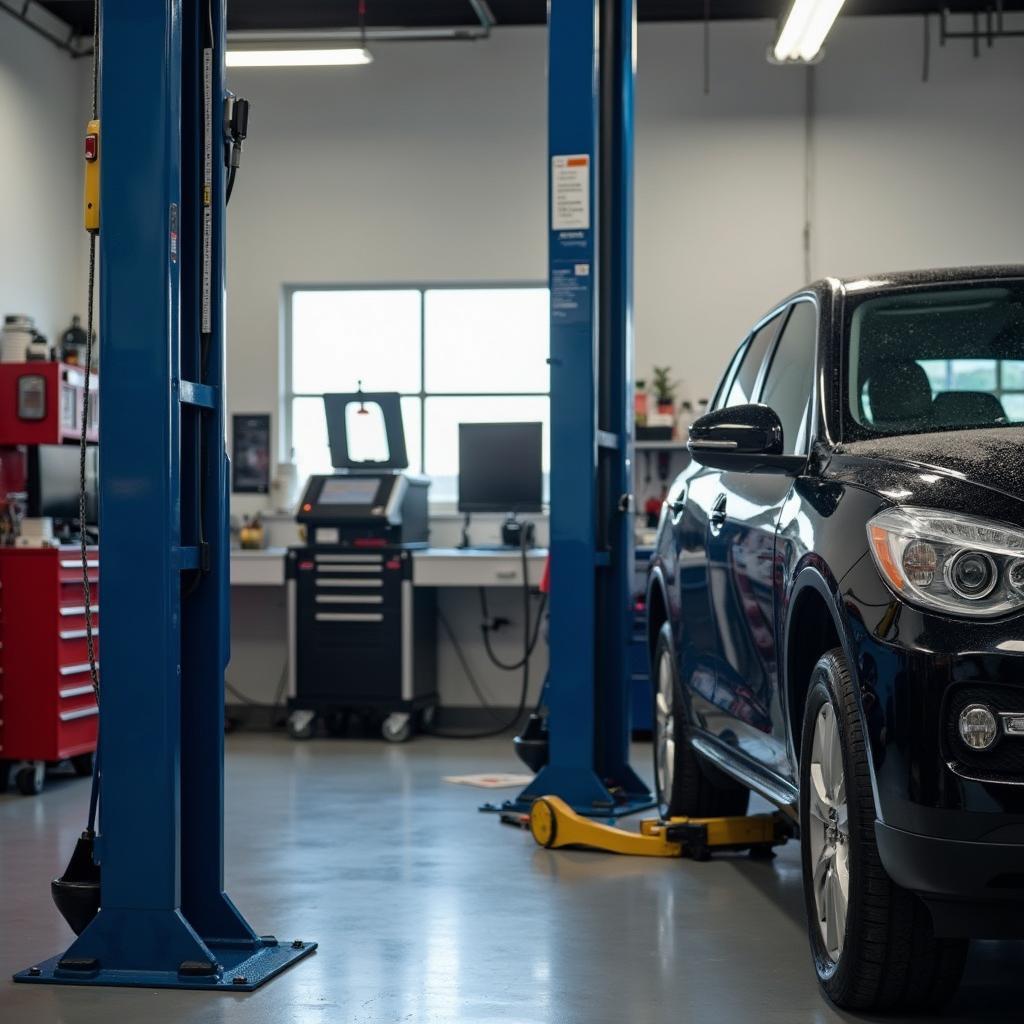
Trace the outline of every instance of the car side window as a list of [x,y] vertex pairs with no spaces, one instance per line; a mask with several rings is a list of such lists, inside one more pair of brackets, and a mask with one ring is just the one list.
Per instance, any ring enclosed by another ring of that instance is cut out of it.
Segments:
[[728,408],[752,402],[755,389],[765,357],[777,332],[782,316],[778,314],[766,323],[753,335],[743,355],[741,363],[730,386],[724,401],[720,404],[719,408]]
[[806,449],[806,422],[813,386],[818,316],[815,305],[809,301],[796,302],[775,347],[761,393],[760,401],[774,410],[782,421],[784,454],[802,454]]
[[736,370],[747,348],[749,340],[749,335],[738,347],[729,362],[726,371],[718,383],[711,401],[708,406],[709,411],[717,410],[723,407]]

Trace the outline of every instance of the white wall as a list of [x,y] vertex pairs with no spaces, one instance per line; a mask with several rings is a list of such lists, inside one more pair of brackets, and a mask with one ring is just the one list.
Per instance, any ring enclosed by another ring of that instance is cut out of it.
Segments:
[[[252,135],[230,215],[229,328],[233,410],[278,409],[279,295],[284,282],[494,281],[540,279],[546,274],[545,228],[546,106],[546,33],[541,29],[505,29],[486,42],[377,45],[373,66],[340,71],[234,71],[230,83],[253,100]],[[702,28],[696,24],[640,27],[636,157],[636,304],[638,376],[646,376],[654,363],[670,363],[692,399],[708,395],[731,347],[769,304],[804,283],[805,69],[771,67],[764,58],[774,23],[765,21],[713,25],[711,95],[702,95]],[[1015,130],[1024,72],[1020,43],[1004,42],[974,61],[968,44],[933,46],[931,82],[921,83],[921,22],[917,19],[841,18],[816,75],[812,276],[1019,258],[1024,206],[1011,200],[1024,153],[1024,134]]]
[[0,162],[0,192],[3,196],[3,212],[0,224],[0,314],[21,313],[34,317],[38,328],[54,343],[69,323],[72,313],[85,314],[85,262],[88,244],[82,225],[82,147],[88,71],[85,61],[75,61],[6,14],[0,13],[0,134],[5,151]]
[[[506,29],[485,42],[376,45],[373,66],[339,71],[233,71],[230,85],[253,101],[251,137],[229,218],[229,334],[230,404],[233,411],[279,411],[280,295],[284,283],[532,280],[546,275],[546,32],[541,29]],[[764,21],[712,26],[712,94],[702,93],[702,27],[694,24],[640,27],[636,153],[636,277],[637,373],[645,377],[653,364],[670,364],[692,400],[707,397],[736,342],[771,303],[804,284],[806,70],[770,66],[764,57],[775,23]],[[1004,43],[974,62],[967,44],[933,48],[931,83],[921,84],[921,22],[917,19],[841,19],[816,76],[811,276],[1020,258],[1024,208],[1013,191],[1024,157],[1024,133],[1016,130],[1024,75],[1020,44]],[[489,672],[481,659],[475,611],[469,599],[446,605],[492,700],[512,703],[516,680]],[[441,644],[442,693],[448,703],[475,703],[447,644]],[[235,511],[251,511],[257,503],[236,497]]]
[[[232,71],[229,83],[253,102],[250,141],[229,216],[229,398],[232,411],[279,413],[280,297],[283,283],[537,280],[546,275],[546,32],[540,29],[499,29],[488,42],[377,44],[371,67],[325,71]],[[656,364],[670,363],[693,399],[707,396],[732,347],[769,304],[804,283],[805,70],[771,67],[764,58],[773,22],[717,23],[712,28],[712,93],[702,95],[701,25],[641,26],[637,94],[636,308],[639,376]],[[917,19],[863,19],[841,18],[816,77],[812,275],[866,273],[878,270],[1020,258],[1024,211],[1016,189],[1024,152],[1018,112],[1024,77],[1020,42],[1003,42],[973,61],[968,43],[933,49],[931,83],[921,83],[921,22]],[[0,311],[32,312],[53,333],[83,304],[85,241],[79,225],[79,142],[86,71],[7,18],[0,21],[0,128],[21,147],[1,165],[6,205],[0,250]],[[447,699],[473,704],[445,648],[441,652]],[[471,607],[451,607],[475,659],[478,633]],[[515,680],[489,674],[484,681],[493,700],[507,704],[515,694]],[[253,664],[236,651],[239,685],[247,688]],[[234,511],[253,511],[259,503],[241,498]]]
[[482,43],[375,44],[373,65],[334,72],[276,69],[272,71],[232,70],[229,85],[251,100],[250,137],[229,213],[229,366],[233,411],[278,410],[279,307],[282,283],[344,282],[349,283],[545,280],[546,114],[544,32],[507,32]]
[[1024,39],[1003,41],[974,60],[970,43],[951,41],[941,50],[933,38],[931,81],[923,84],[921,22],[917,18],[886,21],[853,18],[841,21],[818,79],[817,158],[815,273],[841,276],[900,269],[998,262],[1024,262],[1024,203],[1020,203],[1020,170],[1024,163],[1024,134],[1020,126],[1020,100],[1024,90]]
[[675,376],[684,380],[683,398],[707,398],[728,358],[753,321],[772,303],[803,284],[804,71],[768,65],[764,55],[775,23],[751,22],[712,25],[711,94],[703,94],[702,28],[694,25],[641,27],[638,48],[636,165],[635,289],[638,378],[649,378],[652,365],[671,365]]

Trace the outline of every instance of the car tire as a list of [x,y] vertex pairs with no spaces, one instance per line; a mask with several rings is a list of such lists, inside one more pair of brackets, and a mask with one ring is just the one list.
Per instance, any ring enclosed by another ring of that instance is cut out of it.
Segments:
[[867,744],[859,711],[856,688],[843,652],[837,647],[821,657],[812,673],[803,722],[800,771],[801,854],[809,939],[816,973],[826,995],[840,1008],[859,1011],[937,1010],[951,998],[960,983],[967,951],[967,940],[934,937],[930,914],[919,897],[895,884],[884,870],[874,838],[875,809]]
[[659,812],[663,818],[678,817],[720,817],[745,815],[749,799],[749,790],[704,762],[692,747],[670,624],[666,621],[659,632],[652,662],[654,774]]

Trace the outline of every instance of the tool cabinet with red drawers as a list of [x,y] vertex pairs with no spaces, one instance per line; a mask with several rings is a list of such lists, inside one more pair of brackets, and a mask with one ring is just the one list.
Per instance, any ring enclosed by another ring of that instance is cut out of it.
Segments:
[[[87,650],[83,568],[78,546],[33,548],[0,548],[0,788],[7,782],[12,766],[18,764],[15,780],[21,792],[29,796],[42,791],[47,767],[68,759],[79,775],[91,775],[98,728],[98,707],[91,680]],[[91,547],[87,555],[93,630],[98,656],[99,644],[99,547]]]

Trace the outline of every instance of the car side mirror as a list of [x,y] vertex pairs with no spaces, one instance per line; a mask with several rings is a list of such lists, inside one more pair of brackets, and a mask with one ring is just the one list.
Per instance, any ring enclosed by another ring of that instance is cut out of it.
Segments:
[[770,407],[759,404],[748,404],[717,410],[701,416],[691,424],[687,447],[694,460],[708,467],[727,471],[769,473],[796,476],[802,472],[807,462],[806,456],[784,454],[783,426],[778,416]]

